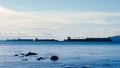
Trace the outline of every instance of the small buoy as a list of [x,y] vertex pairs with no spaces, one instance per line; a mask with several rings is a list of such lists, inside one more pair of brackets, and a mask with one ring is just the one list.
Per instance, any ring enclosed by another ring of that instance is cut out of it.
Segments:
[[50,59],[53,61],[55,61],[59,59],[59,57],[57,56],[52,56]]

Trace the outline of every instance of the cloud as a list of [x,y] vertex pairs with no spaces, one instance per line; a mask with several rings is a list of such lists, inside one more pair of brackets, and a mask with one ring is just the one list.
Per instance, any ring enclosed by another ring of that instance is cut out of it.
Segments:
[[[79,23],[83,24],[81,23],[88,24],[86,23],[101,24],[111,24],[111,22],[107,22],[106,19],[111,19],[111,17],[115,17],[120,18],[120,13],[115,13],[113,12],[109,13],[105,12],[107,13],[103,12],[33,12],[21,11],[17,11],[11,10],[1,7],[0,8],[0,14],[3,14],[0,17],[3,23],[1,24],[3,24],[7,23],[5,24],[11,23],[8,25],[12,24],[11,25],[15,24],[13,25],[20,25],[24,24],[27,25],[29,24],[37,26],[35,25],[38,24],[60,24],[58,23],[67,24],[75,23]],[[117,21],[116,22],[120,20],[113,19]]]
[[[76,28],[74,28],[76,24],[79,24],[81,26],[84,24],[84,25],[89,26],[91,24],[101,25],[110,24],[114,24],[119,25],[120,21],[120,12],[62,12],[58,11],[54,12],[37,12],[21,11],[17,11],[9,9],[2,7],[0,7],[0,30],[2,33],[0,34],[1,36],[6,35],[11,35],[18,36],[16,35],[32,36],[32,35],[35,36],[39,34],[39,36],[50,36],[54,35],[58,36],[65,35],[65,33],[68,35],[69,34],[74,35],[75,31],[80,31],[81,27]],[[92,32],[96,34],[102,32],[104,33],[110,30],[106,30],[107,28],[102,29],[100,28],[97,30],[92,30],[96,32]],[[90,34],[91,30],[86,27],[86,29],[81,30],[85,35]],[[117,34],[120,34],[118,26],[117,29],[112,28],[109,29],[112,29],[112,32],[107,32],[110,34],[112,34],[117,30]],[[102,31],[98,32],[100,31],[98,30],[104,30]],[[67,34],[67,30],[68,32],[68,34]],[[108,34],[104,34],[107,35],[109,35]]]

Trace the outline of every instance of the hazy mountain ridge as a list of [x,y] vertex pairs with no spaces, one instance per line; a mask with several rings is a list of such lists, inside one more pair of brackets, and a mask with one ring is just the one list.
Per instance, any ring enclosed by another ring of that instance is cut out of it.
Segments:
[[120,35],[116,36],[108,37],[114,42],[120,42]]

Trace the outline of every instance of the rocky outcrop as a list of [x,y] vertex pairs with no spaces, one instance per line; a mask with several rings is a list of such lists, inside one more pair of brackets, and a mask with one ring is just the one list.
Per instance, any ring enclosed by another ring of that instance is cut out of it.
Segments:
[[59,60],[59,57],[57,56],[51,56],[50,60],[54,61]]
[[25,55],[26,56],[37,55],[37,53],[31,52],[30,52]]

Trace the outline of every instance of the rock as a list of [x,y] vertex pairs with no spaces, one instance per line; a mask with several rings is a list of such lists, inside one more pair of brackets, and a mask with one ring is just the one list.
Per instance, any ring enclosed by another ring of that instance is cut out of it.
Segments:
[[27,61],[29,59],[22,59],[22,61]]
[[59,57],[57,56],[52,56],[50,59],[53,61],[55,61],[59,59]]
[[37,60],[44,60],[49,58],[47,57],[41,57],[37,58]]
[[20,55],[25,56],[25,54],[24,53],[20,53]]
[[40,57],[38,58],[36,59],[38,60],[44,60],[46,58]]
[[18,56],[18,54],[15,54],[15,56]]
[[37,55],[37,53],[31,52],[30,52],[25,55],[26,56]]

